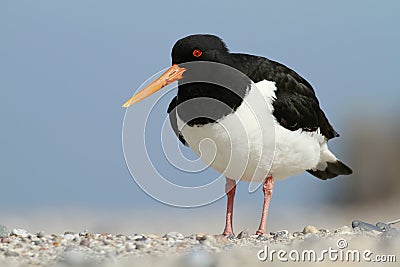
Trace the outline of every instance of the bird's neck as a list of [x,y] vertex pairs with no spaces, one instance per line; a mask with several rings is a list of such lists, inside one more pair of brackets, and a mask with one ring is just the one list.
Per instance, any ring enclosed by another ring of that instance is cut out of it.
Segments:
[[223,117],[232,113],[242,104],[244,98],[248,92],[251,81],[244,75],[233,68],[225,65],[219,65],[215,66],[200,66],[188,69],[185,73],[183,79],[179,81],[178,85],[177,110],[179,116],[183,121],[191,126],[195,125],[200,126],[209,123],[214,123]]

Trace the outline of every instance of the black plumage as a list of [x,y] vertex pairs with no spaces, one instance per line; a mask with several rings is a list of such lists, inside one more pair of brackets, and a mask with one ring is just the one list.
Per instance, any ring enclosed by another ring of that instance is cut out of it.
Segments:
[[177,106],[177,96],[175,96],[170,103],[168,108],[167,111],[169,115],[171,126],[176,135],[182,143],[186,146],[188,146],[187,142],[186,141],[180,132],[177,123],[177,115],[176,110],[174,110]]
[[[263,80],[274,81],[277,88],[275,92],[276,97],[272,103],[274,109],[273,114],[279,124],[287,129],[294,131],[300,129],[304,131],[315,131],[319,128],[322,134],[328,139],[339,136],[330,123],[321,108],[313,88],[309,82],[308,82],[293,70],[279,63],[263,57],[245,54],[233,53],[229,52],[224,42],[218,37],[211,35],[192,35],[179,40],[174,46],[172,50],[172,64],[179,64],[196,61],[207,61],[216,62],[228,65],[240,71],[256,83]],[[234,84],[228,89],[208,84],[193,83],[191,84],[179,85],[178,96],[173,99],[168,110],[168,114],[175,107],[186,101],[204,96],[210,98],[214,98],[225,103],[230,109],[222,108],[220,106],[213,108],[209,106],[198,105],[199,113],[207,113],[211,110],[213,111],[212,118],[207,118],[200,117],[187,123],[190,125],[200,125],[208,123],[212,123],[234,111],[241,103],[245,95],[246,82],[242,82],[240,86]],[[204,52],[201,58],[197,58],[191,55],[194,49],[199,49]],[[183,116],[189,116],[188,112],[182,112]],[[194,118],[193,113],[189,117]],[[188,72],[184,76],[190,75]]]
[[252,81],[256,83],[263,80],[266,80],[275,82],[277,89],[275,92],[276,97],[273,103],[274,110],[273,114],[280,125],[290,130],[294,131],[300,129],[304,131],[316,131],[319,127],[322,134],[328,139],[340,136],[332,127],[319,105],[319,102],[315,94],[313,87],[303,78],[293,70],[277,62],[262,57],[244,54],[231,54],[234,60],[234,66],[248,76]]

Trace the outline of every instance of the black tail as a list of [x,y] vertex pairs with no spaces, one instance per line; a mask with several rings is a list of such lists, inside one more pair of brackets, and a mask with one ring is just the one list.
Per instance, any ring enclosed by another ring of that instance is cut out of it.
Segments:
[[327,167],[323,170],[307,170],[309,173],[323,180],[330,179],[335,177],[339,175],[349,175],[353,173],[353,171],[347,166],[343,163],[341,161],[337,160],[336,162],[327,162]]

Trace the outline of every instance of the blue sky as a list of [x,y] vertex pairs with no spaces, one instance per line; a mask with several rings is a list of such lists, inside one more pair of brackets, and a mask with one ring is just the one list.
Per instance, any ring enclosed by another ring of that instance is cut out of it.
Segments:
[[[311,1],[242,1],[237,3],[230,1],[166,1],[158,3],[151,1],[94,1],[1,1],[0,6],[0,89],[1,138],[0,169],[1,196],[0,210],[6,211],[14,208],[31,210],[47,207],[97,207],[138,210],[144,207],[163,207],[160,203],[147,196],[133,181],[125,165],[121,142],[121,131],[124,111],[120,106],[148,77],[170,65],[170,50],[177,39],[192,33],[212,33],[223,37],[231,51],[262,55],[290,66],[307,79],[314,86],[323,108],[331,122],[343,137],[332,142],[331,147],[345,161],[344,151],[350,118],[378,112],[378,118],[385,120],[398,113],[400,69],[399,1],[337,1],[333,2]],[[326,193],[337,186],[341,179],[323,182],[305,174],[277,184],[274,202],[277,208],[296,202],[324,202]],[[261,193],[258,191],[257,199],[242,197],[241,201],[261,205]],[[294,189],[301,187],[316,193],[306,195]],[[218,209],[226,204],[224,200],[217,203]],[[167,113],[160,113],[161,124]],[[244,186],[239,195],[247,195]],[[165,207],[169,212],[175,208]]]

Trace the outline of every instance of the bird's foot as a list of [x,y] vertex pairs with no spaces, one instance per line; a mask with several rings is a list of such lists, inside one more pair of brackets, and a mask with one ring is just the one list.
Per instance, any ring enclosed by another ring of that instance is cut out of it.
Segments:
[[261,235],[265,234],[265,231],[260,229],[259,228],[256,232],[257,235]]
[[228,238],[230,238],[235,237],[235,236],[232,229],[225,229],[223,233],[221,234],[224,236]]

